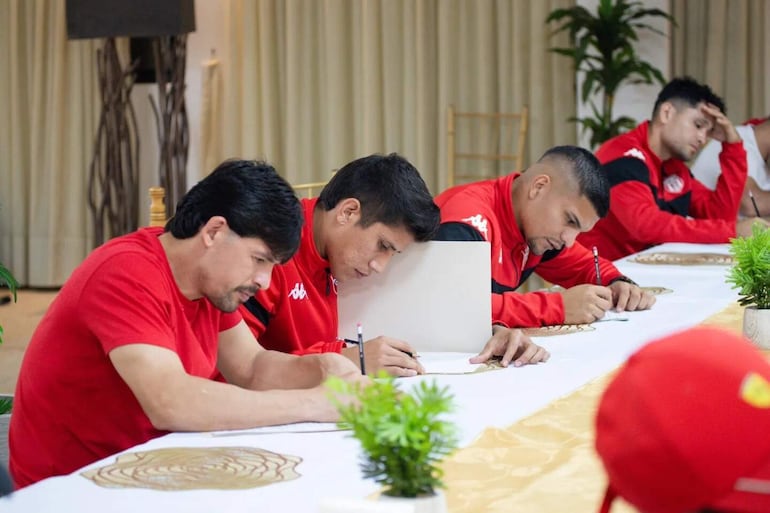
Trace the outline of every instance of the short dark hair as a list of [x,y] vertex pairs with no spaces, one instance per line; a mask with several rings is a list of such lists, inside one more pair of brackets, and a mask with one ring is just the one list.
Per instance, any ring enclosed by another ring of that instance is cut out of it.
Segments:
[[726,115],[726,106],[721,98],[714,93],[708,85],[699,83],[690,77],[685,76],[673,79],[665,85],[658,95],[653,108],[652,116],[655,117],[661,104],[668,101],[677,104],[685,104],[693,108],[702,102],[714,104]]
[[391,227],[404,226],[418,242],[424,242],[432,239],[437,231],[440,223],[440,213],[424,181],[416,169],[409,161],[395,153],[387,155],[376,154],[354,160],[337,171],[329,182],[321,191],[317,205],[325,211],[333,209],[340,201],[349,198],[355,198],[361,203],[361,218],[359,222],[364,228],[374,223],[379,222]]
[[610,184],[605,174],[601,172],[601,165],[598,159],[589,151],[580,147],[568,145],[552,147],[545,152],[539,161],[550,159],[559,159],[568,163],[572,175],[577,182],[580,195],[587,197],[600,218],[604,218],[609,211],[610,197]]
[[227,160],[221,164],[209,175],[192,187],[178,203],[175,215],[166,223],[165,230],[180,239],[192,238],[212,216],[223,216],[230,227],[238,236],[258,238],[265,242],[277,260],[285,262],[294,254],[299,246],[303,217],[299,202],[292,188],[276,171],[272,166],[264,162],[243,160]]

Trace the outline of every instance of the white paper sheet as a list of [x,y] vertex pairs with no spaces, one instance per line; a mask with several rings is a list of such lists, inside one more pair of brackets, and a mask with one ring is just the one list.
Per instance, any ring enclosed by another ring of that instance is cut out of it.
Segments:
[[474,372],[484,364],[470,364],[469,359],[477,353],[421,353],[418,359],[425,370],[426,374],[465,374]]
[[413,244],[402,253],[394,256],[385,272],[362,279],[338,284],[339,338],[357,339],[356,325],[361,322],[365,341],[383,335],[407,341],[418,351],[452,351],[469,352],[480,351],[491,335],[491,282],[490,245],[486,242],[433,241]]
[[239,430],[216,431],[209,433],[214,437],[225,437],[284,433],[315,433],[335,431],[342,431],[343,429],[339,428],[336,423],[308,422],[270,426],[258,428]]

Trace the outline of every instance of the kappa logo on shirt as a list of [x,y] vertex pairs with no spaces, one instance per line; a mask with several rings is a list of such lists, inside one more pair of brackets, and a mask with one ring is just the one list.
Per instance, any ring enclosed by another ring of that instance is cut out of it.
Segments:
[[664,179],[663,183],[664,189],[668,192],[673,194],[678,193],[682,191],[684,187],[684,180],[678,175],[672,175]]
[[636,148],[633,148],[628,150],[622,155],[624,156],[628,156],[636,158],[643,161],[646,161],[645,157],[643,153],[643,152]]
[[307,298],[307,293],[304,286],[303,282],[297,282],[292,289],[288,294],[289,297],[296,300],[301,300]]
[[475,228],[483,235],[485,239],[488,239],[487,226],[488,228],[488,221],[480,214],[475,215],[467,218],[462,219],[463,222],[467,222],[471,224]]

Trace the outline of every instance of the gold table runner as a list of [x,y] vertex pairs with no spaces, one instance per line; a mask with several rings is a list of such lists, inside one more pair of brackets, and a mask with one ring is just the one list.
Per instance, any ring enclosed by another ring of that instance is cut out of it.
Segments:
[[[470,445],[457,451],[444,462],[447,504],[450,513],[500,512],[561,513],[568,511],[590,513],[598,511],[606,485],[606,477],[593,448],[595,414],[601,394],[614,373],[614,371],[585,385],[574,392],[551,403],[543,409],[505,429],[488,428]],[[744,308],[735,303],[707,319],[702,324],[719,326],[740,334]],[[631,513],[637,511],[622,501],[616,501],[611,513]]]

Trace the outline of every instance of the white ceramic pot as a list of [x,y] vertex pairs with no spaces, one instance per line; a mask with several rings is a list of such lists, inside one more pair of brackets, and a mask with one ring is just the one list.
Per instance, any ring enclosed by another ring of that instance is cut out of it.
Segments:
[[437,490],[434,495],[430,496],[412,498],[396,497],[381,494],[379,498],[379,502],[407,504],[411,506],[410,511],[417,513],[447,513],[446,500],[443,491]]
[[751,341],[762,350],[770,350],[770,309],[758,309],[754,306],[749,306],[744,309],[743,328],[743,335]]

